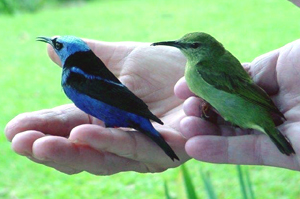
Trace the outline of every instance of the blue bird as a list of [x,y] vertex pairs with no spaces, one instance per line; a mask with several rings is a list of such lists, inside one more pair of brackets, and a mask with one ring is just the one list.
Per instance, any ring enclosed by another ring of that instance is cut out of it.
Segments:
[[158,132],[152,125],[150,119],[160,124],[164,124],[161,120],[151,113],[146,104],[139,98],[135,95],[113,75],[99,58],[95,55],[84,41],[79,38],[72,36],[62,36],[51,39],[47,37],[37,37],[37,41],[41,41],[50,44],[54,49],[61,61],[63,67],[61,84],[65,93],[74,103],[77,107],[86,113],[103,121],[107,127],[128,127],[133,128],[143,133],[153,140],[157,145],[161,147],[166,154],[174,161],[174,159],[180,160],[179,159],[172,149]]

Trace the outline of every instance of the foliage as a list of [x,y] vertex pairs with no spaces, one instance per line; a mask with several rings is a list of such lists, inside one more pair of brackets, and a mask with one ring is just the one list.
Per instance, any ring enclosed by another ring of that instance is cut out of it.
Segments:
[[193,184],[192,179],[188,171],[185,167],[186,166],[182,165],[181,168],[184,180],[185,189],[187,194],[187,198],[190,199],[197,199],[197,195]]
[[39,9],[43,6],[46,1],[47,0],[4,0],[0,1],[0,13],[13,14],[14,14],[18,12],[23,11],[33,12]]
[[252,183],[251,183],[249,174],[248,170],[242,170],[242,167],[239,165],[237,165],[238,176],[241,189],[242,194],[244,199],[254,199],[254,192],[252,187]]
[[205,172],[200,168],[201,177],[206,191],[209,199],[217,199],[217,198],[214,187],[213,187],[210,176],[209,172]]
[[[239,183],[241,190],[242,199],[255,199],[254,194],[252,187],[252,183],[251,183],[248,170],[243,170],[241,166],[237,164],[237,173],[238,175]],[[195,187],[191,176],[188,171],[184,165],[181,166],[181,170],[183,177],[184,181],[184,185],[186,192],[186,199],[195,199],[199,198],[197,196]],[[217,188],[214,187],[211,181],[209,174],[204,172],[200,168],[201,178],[204,185],[204,188],[207,194],[207,198],[210,199],[218,199],[216,192]],[[167,199],[172,199],[171,196],[167,183],[165,181],[164,186],[165,194]]]
[[87,1],[92,1],[90,0],[57,0],[53,1],[41,0],[1,0],[0,3],[0,13],[12,15],[17,13],[24,12],[34,12],[39,10],[45,6],[46,5],[60,4],[77,3]]

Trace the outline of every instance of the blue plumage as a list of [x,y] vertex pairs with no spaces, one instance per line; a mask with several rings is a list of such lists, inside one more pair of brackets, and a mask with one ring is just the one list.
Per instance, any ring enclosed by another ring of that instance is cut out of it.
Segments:
[[99,58],[93,53],[85,42],[78,38],[73,36],[64,36],[52,39],[45,37],[38,37],[38,40],[48,43],[53,46],[63,65],[62,80],[62,86],[65,93],[74,103],[77,107],[88,114],[93,116],[103,121],[107,127],[131,127],[143,133],[149,137],[160,146],[169,157],[174,161],[174,159],[180,160],[171,148],[155,128],[151,124],[150,119],[163,125],[162,121],[150,112],[147,106],[141,99],[136,96],[125,86],[110,72]]

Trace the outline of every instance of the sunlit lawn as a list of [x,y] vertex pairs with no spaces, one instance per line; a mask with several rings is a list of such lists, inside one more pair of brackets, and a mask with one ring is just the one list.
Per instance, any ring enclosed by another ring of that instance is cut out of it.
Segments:
[[[216,1],[202,0],[164,0],[158,1],[118,0],[116,1],[97,1],[71,6],[53,6],[32,14],[21,14],[13,16],[0,15],[0,86],[1,90],[0,101],[0,128],[4,129],[6,123],[19,113],[53,107],[69,102],[62,92],[60,85],[60,68],[51,63],[46,54],[45,45],[35,42],[35,37],[42,35],[48,36],[69,34],[89,38],[107,41],[135,41],[150,42],[163,40],[176,39],[188,32],[197,31],[204,31],[212,34],[243,62],[247,62],[264,53],[280,47],[289,42],[295,40],[299,37],[300,17],[300,10],[287,1],[279,0]],[[173,169],[157,174],[140,174],[132,172],[122,173],[107,177],[95,176],[85,173],[69,176],[47,167],[33,163],[24,157],[16,155],[10,148],[10,144],[1,132],[0,139],[0,198],[26,198],[30,199],[41,198],[164,198],[163,181],[168,181],[172,194],[177,198],[183,198],[182,180],[179,169]],[[300,198],[300,173],[288,170],[266,167],[248,166],[257,198],[271,199],[278,198]],[[209,172],[219,198],[241,198],[235,165],[218,165],[198,162],[193,160],[186,165],[193,177],[199,196],[206,197],[200,175],[199,168]]]

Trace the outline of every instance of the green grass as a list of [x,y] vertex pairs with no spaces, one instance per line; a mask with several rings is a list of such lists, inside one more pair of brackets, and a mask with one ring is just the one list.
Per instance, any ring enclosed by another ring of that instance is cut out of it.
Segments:
[[[259,55],[277,48],[299,37],[300,14],[299,9],[287,1],[279,0],[214,1],[204,0],[154,0],[150,1],[128,0],[117,0],[113,1],[94,1],[87,4],[46,8],[33,14],[28,13],[12,16],[0,15],[0,86],[1,90],[0,103],[0,128],[4,129],[6,123],[19,113],[53,107],[69,102],[62,92],[60,85],[60,69],[50,62],[46,54],[45,45],[35,42],[35,36],[41,36],[64,35],[68,34],[107,41],[140,41],[149,42],[173,39],[177,39],[187,32],[196,31],[204,31],[212,34],[219,40],[243,62],[247,62]],[[41,165],[36,164],[12,152],[3,134],[0,134],[0,198],[24,198],[32,199],[43,198],[47,199],[66,198],[157,198],[164,197],[164,180],[168,182],[169,189],[172,195],[180,199],[181,180],[179,169],[172,169],[160,174],[139,174],[132,172],[122,173],[107,177],[95,176],[86,173],[70,176],[61,173]],[[254,191],[257,198],[271,199],[276,198],[298,198],[300,194],[299,184],[300,176],[298,172],[275,168],[252,166],[246,166],[250,173]],[[200,164],[203,170],[209,172],[211,180],[214,185],[218,198],[240,198],[240,189],[235,165],[218,165],[198,162],[193,160],[188,162],[186,166],[194,181],[198,197],[205,199],[206,195],[199,171]]]

